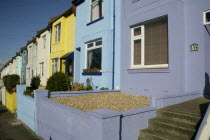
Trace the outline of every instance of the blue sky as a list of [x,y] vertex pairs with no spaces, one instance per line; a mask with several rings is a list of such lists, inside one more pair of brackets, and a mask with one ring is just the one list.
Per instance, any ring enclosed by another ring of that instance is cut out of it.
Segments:
[[60,14],[70,8],[71,4],[71,0],[0,0],[0,68],[6,62],[12,58],[20,49],[20,47],[22,47],[26,45],[27,40],[29,40],[34,36],[35,36],[37,30],[39,30],[45,27],[49,21],[50,18],[59,14]]

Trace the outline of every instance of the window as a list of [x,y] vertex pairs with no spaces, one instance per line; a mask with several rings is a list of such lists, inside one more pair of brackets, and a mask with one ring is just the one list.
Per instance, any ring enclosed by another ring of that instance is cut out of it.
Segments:
[[205,11],[203,15],[204,23],[204,25],[210,24],[210,10],[206,11]]
[[46,48],[46,35],[44,35],[43,38],[43,48]]
[[28,79],[30,79],[30,68],[27,68]]
[[44,62],[42,63],[40,63],[40,72],[41,76],[44,76]]
[[167,17],[163,17],[153,20],[149,21],[139,26],[135,27],[134,26],[131,30],[131,58],[131,68],[161,68],[168,67],[168,21]]
[[58,58],[54,59],[52,61],[52,71],[53,73],[58,72]]
[[60,37],[61,29],[61,23],[60,23],[56,25],[55,28],[55,42],[56,42],[60,41]]
[[102,12],[103,8],[103,0],[91,0],[90,10],[91,9],[90,21],[93,21],[98,19],[102,17],[103,15],[103,10]]
[[97,40],[86,44],[86,69],[100,69],[101,71],[101,67],[102,53],[102,40],[100,39],[101,40]]

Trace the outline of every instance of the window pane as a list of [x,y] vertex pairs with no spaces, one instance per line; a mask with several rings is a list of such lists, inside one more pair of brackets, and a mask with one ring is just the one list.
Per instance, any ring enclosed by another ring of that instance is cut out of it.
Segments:
[[98,48],[96,49],[88,50],[87,53],[87,69],[101,69],[101,58],[102,54],[101,51],[102,53],[102,48]]
[[96,42],[96,46],[101,46],[102,44],[102,40]]
[[134,65],[140,65],[141,63],[141,40],[140,39],[138,40],[134,40],[134,57],[133,55],[134,59]]
[[137,27],[139,28],[135,28],[134,31],[134,36],[142,35],[141,34],[141,27]]
[[93,21],[99,19],[101,16],[102,18],[102,7],[103,1],[101,0],[93,0],[91,6],[91,21]]
[[210,22],[210,12],[209,12],[207,13],[206,14],[206,22]]
[[90,45],[89,43],[87,47],[89,48],[93,47],[93,43],[90,43]]
[[145,25],[145,65],[151,65],[164,64],[168,64],[168,23],[167,19],[164,19],[151,23]]

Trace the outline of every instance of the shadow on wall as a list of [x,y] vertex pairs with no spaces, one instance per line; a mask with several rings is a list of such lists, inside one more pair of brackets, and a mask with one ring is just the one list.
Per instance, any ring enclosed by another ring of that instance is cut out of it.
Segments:
[[204,97],[206,97],[210,98],[210,88],[209,75],[208,73],[205,73],[205,85],[203,93]]

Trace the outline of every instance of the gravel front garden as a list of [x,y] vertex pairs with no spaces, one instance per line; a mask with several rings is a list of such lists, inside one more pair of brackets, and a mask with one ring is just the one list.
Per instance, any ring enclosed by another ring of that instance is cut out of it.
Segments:
[[60,103],[70,106],[74,108],[88,112],[89,111],[101,109],[105,108],[108,109],[118,111],[122,111],[140,108],[146,107],[150,105],[150,100],[148,97],[135,95],[130,95],[119,92],[113,92],[111,93],[93,94],[77,96],[67,97],[56,97],[50,98],[53,100]]

